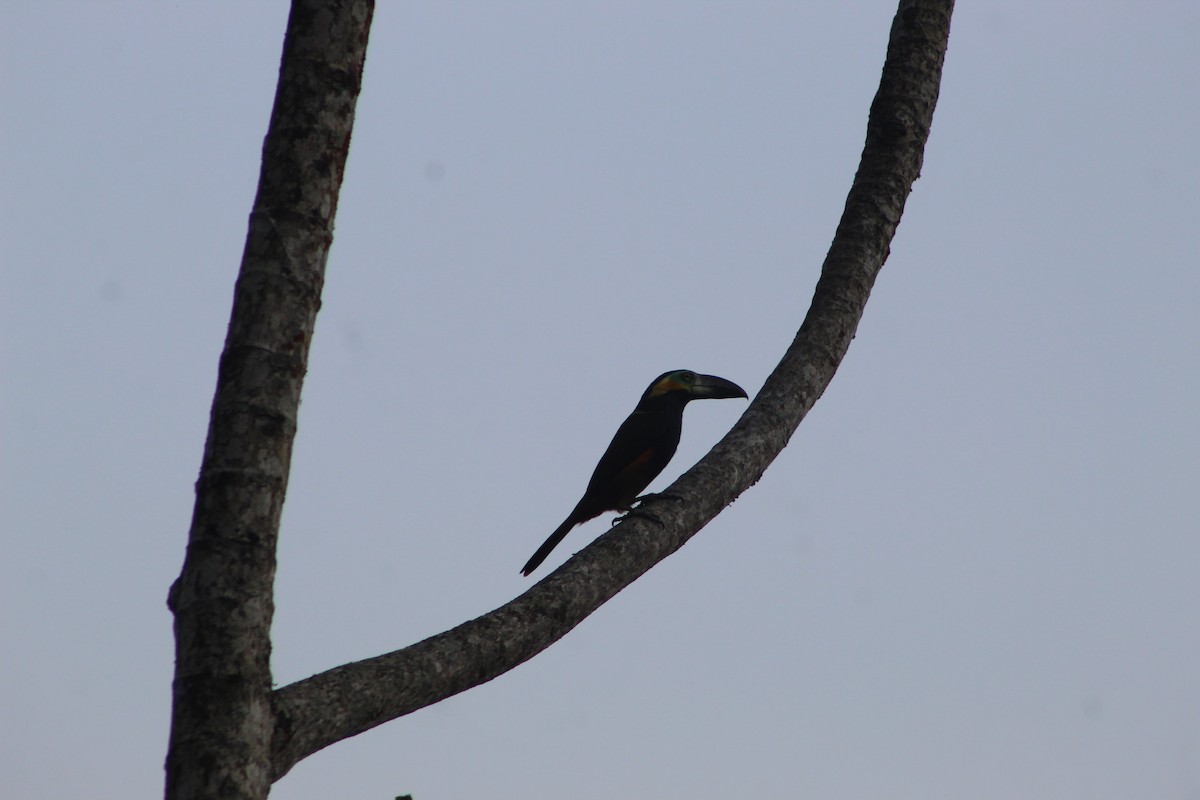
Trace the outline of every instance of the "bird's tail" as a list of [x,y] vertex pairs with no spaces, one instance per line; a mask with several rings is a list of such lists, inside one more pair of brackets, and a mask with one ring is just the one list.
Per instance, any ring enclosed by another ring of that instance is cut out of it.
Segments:
[[520,571],[526,577],[540,565],[554,548],[579,521],[573,513],[549,536],[528,561]]

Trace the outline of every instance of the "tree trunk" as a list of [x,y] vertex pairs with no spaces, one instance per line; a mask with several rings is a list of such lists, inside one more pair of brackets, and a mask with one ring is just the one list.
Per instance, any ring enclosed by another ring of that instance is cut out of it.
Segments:
[[252,212],[212,409],[184,566],[167,600],[175,616],[176,657],[172,722],[166,768],[167,800],[210,798],[266,798],[272,778],[271,742],[276,723],[271,701],[270,644],[277,534],[287,483],[298,407],[359,90],[373,5],[372,0],[295,0],[290,12],[274,109],[265,143],[258,191]]
[[270,784],[314,751],[499,676],[545,649],[626,586],[681,546],[762,475],[824,391],[848,349],[920,168],[938,94],[954,0],[902,0],[894,22],[879,90],[872,104],[860,165],[806,317],[789,349],[736,426],[710,453],[666,491],[676,499],[649,501],[658,523],[634,515],[584,549],[528,591],[499,609],[402,650],[336,668],[272,692],[269,664],[275,549],[300,393],[349,140],[372,12],[369,0],[295,0],[289,22],[280,81],[214,403],[184,570],[169,599],[176,621],[177,660],[167,782],[168,799],[211,797],[265,798]]

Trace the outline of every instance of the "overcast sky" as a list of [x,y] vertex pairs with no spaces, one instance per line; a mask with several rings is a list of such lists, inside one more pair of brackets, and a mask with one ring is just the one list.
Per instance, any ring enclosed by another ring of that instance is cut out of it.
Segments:
[[[955,15],[943,87],[923,170],[854,344],[832,385],[764,478],[686,546],[544,653],[501,679],[315,754],[274,787],[279,800],[488,798],[1200,799],[1200,264],[1196,242],[1200,213],[1200,3],[963,2]],[[277,684],[400,647],[492,609],[530,586],[518,568],[574,505],[607,441],[652,377],[674,367],[716,373],[756,392],[799,327],[855,168],[895,6],[889,2],[383,2],[377,11],[305,394],[281,539],[273,665]],[[273,93],[287,11],[286,2],[9,2],[1,12],[2,485],[0,793],[15,800],[160,796],[174,650],[165,591],[180,569],[207,417]],[[678,456],[653,488],[663,488],[735,423],[744,400],[690,406]],[[572,532],[535,581],[608,526],[604,518]]]

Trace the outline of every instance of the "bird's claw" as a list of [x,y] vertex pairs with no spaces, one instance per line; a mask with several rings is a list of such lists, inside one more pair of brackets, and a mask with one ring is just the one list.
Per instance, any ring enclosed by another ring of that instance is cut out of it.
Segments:
[[634,502],[640,504],[650,500],[665,499],[673,500],[680,503],[684,502],[684,498],[680,495],[668,492],[650,493],[636,497]]
[[640,517],[648,520],[659,526],[660,528],[665,526],[661,519],[647,511],[643,511],[637,508],[629,510],[625,513],[613,519],[610,528],[633,517]]
[[641,508],[647,501],[663,499],[684,502],[684,497],[672,493],[664,492],[662,493],[650,493],[636,497],[630,507],[618,509],[624,513],[612,520],[610,527],[618,524],[631,517],[636,516],[648,519],[663,528],[665,524],[655,515]]

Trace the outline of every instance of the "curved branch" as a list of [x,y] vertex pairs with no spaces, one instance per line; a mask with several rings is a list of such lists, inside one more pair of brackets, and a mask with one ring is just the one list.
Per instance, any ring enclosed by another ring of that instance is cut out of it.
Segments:
[[953,4],[952,0],[902,0],[894,21],[879,90],[872,104],[861,162],[807,315],[788,351],[738,423],[713,450],[666,491],[686,502],[658,501],[653,510],[662,527],[636,516],[607,532],[521,596],[489,613],[399,651],[338,667],[275,691],[276,728],[273,740],[274,778],[280,777],[302,758],[326,746],[490,680],[519,665],[558,640],[593,611],[678,548],[762,475],[830,382],[851,341],[877,275],[886,258],[909,192],[919,173],[937,99]]

